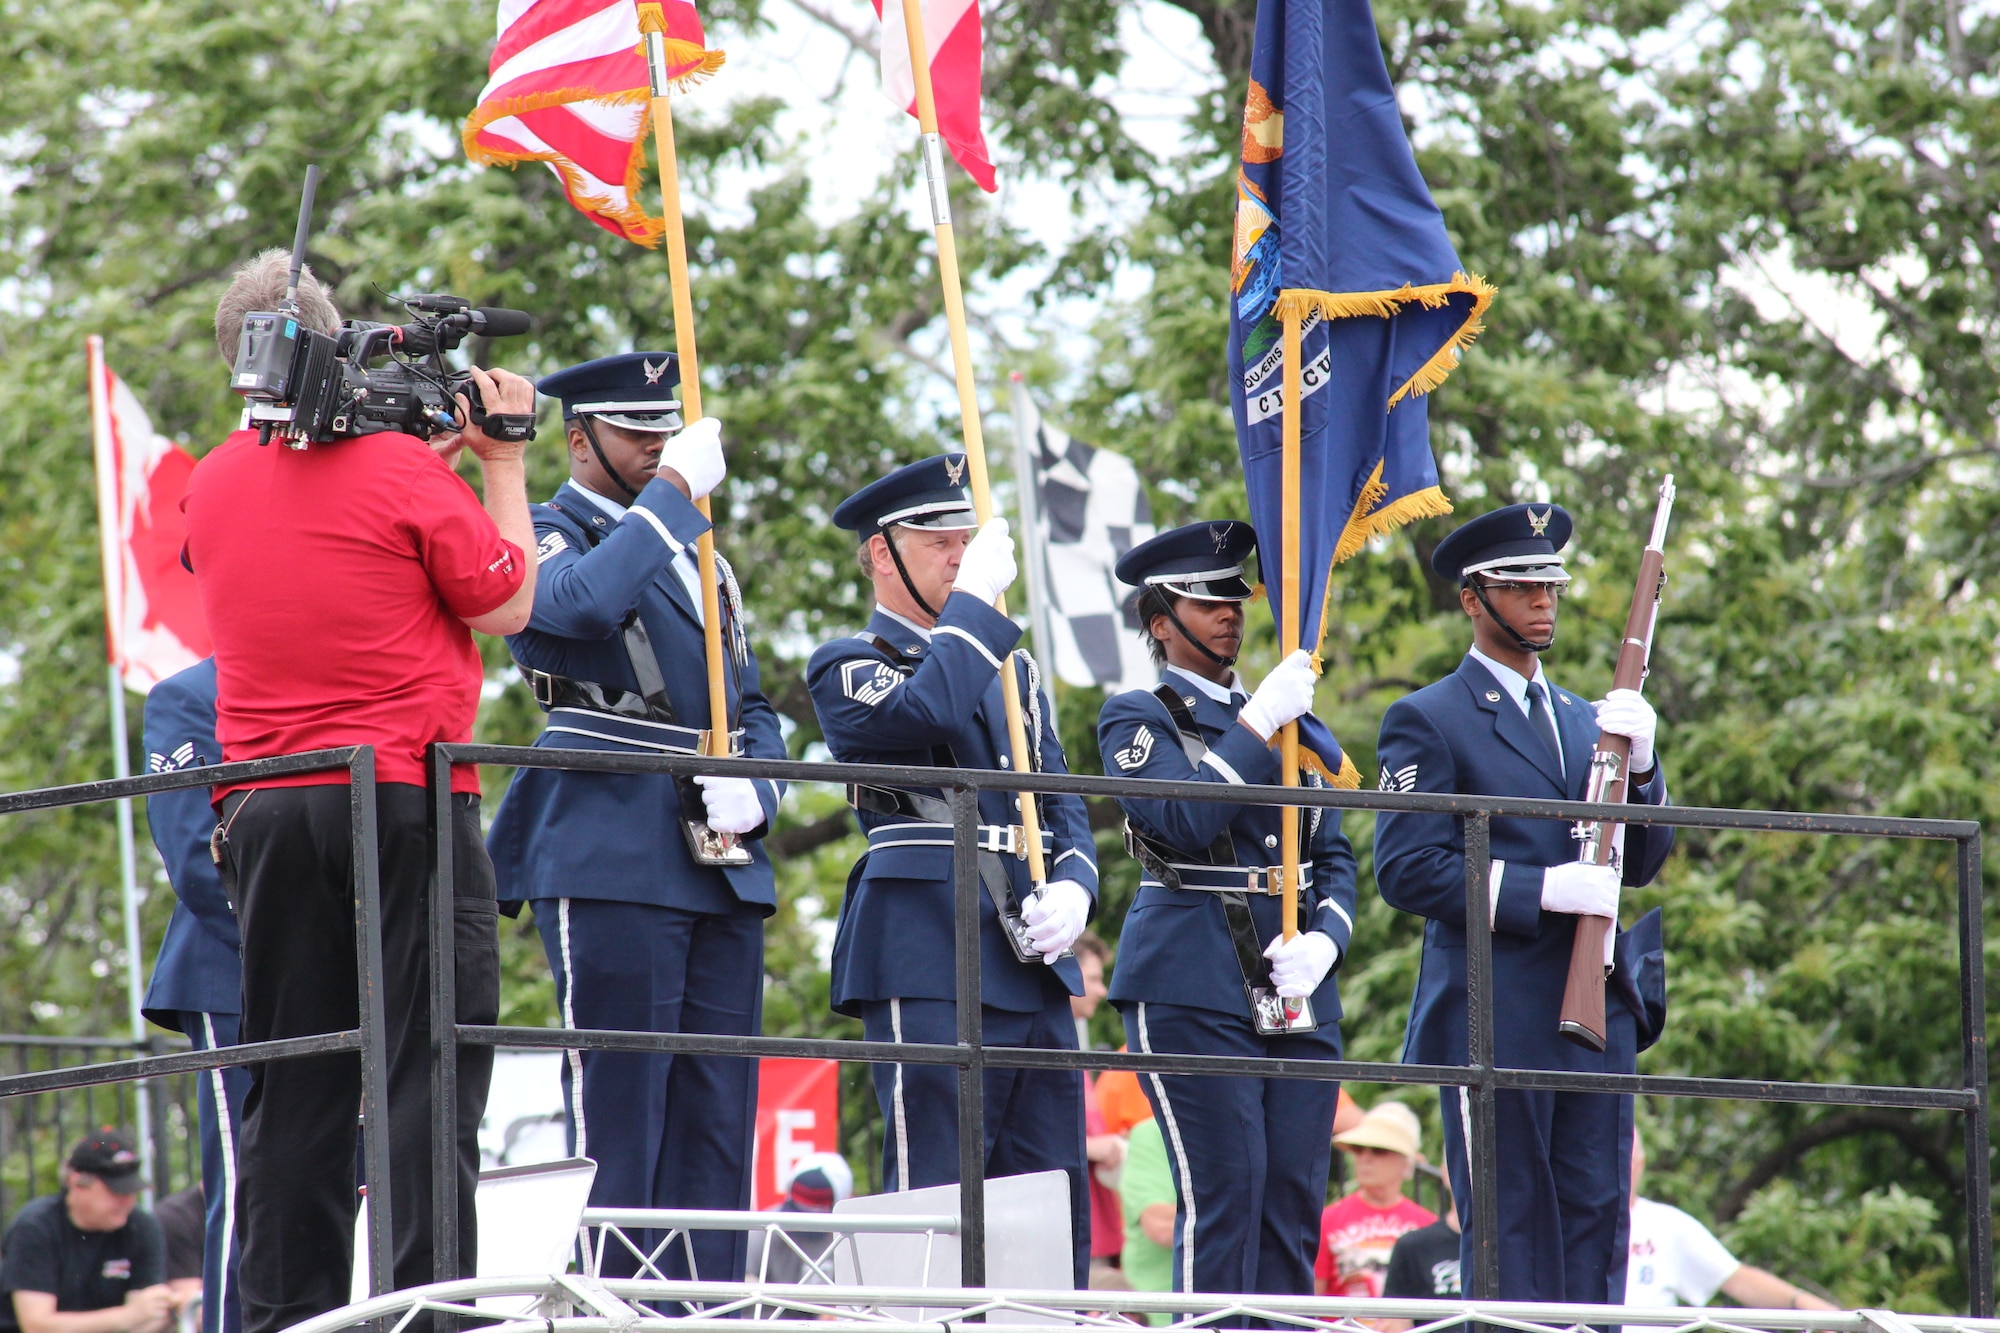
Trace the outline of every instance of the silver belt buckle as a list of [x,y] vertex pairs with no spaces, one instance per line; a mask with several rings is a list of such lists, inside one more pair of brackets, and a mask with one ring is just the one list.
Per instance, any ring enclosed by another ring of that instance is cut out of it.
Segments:
[[1279,896],[1283,891],[1284,877],[1283,866],[1247,867],[1247,892],[1272,896]]
[[1025,858],[1025,842],[1024,831],[1020,825],[1002,826],[981,826],[979,846],[982,851]]

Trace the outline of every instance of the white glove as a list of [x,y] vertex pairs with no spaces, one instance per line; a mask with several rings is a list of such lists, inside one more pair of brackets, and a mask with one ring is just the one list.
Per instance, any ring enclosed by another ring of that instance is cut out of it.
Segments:
[[1617,919],[1621,874],[1615,867],[1576,862],[1549,867],[1544,871],[1541,905],[1545,910],[1566,914],[1599,916]]
[[692,781],[701,786],[705,812],[704,820],[710,828],[720,833],[741,834],[750,832],[766,821],[766,816],[753,781],[738,777],[719,775],[696,775]]
[[1271,962],[1271,978],[1277,993],[1284,998],[1303,998],[1313,994],[1337,961],[1339,949],[1328,935],[1316,930],[1304,930],[1287,940],[1281,935],[1268,946],[1263,956]]
[[1050,882],[1029,899],[1022,912],[1022,921],[1026,925],[1029,942],[1043,957],[1045,964],[1053,965],[1083,932],[1092,902],[1089,894],[1080,884],[1066,879]]
[[995,517],[980,527],[963,552],[953,590],[964,592],[984,602],[992,603],[1014,582],[1018,572],[1014,545],[1006,518]]
[[1606,698],[1595,705],[1597,723],[1600,730],[1630,738],[1630,773],[1644,773],[1654,767],[1654,743],[1657,726],[1656,712],[1638,691],[1629,689],[1611,690]]
[[675,470],[686,482],[692,499],[700,499],[710,494],[726,476],[721,441],[721,424],[718,418],[703,417],[667,439],[659,459],[658,468]]
[[1317,678],[1310,664],[1310,655],[1302,649],[1293,652],[1269,672],[1239,713],[1239,721],[1250,727],[1260,738],[1269,741],[1281,727],[1310,711]]

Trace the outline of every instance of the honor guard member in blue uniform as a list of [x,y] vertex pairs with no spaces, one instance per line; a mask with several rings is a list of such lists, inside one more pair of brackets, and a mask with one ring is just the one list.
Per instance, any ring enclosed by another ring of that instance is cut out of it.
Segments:
[[[242,986],[239,930],[211,849],[217,821],[205,786],[153,794],[147,798],[147,823],[177,898],[143,1002],[145,1017],[161,1027],[185,1034],[196,1051],[235,1045],[239,1040]],[[241,1327],[234,1218],[236,1132],[251,1077],[247,1068],[229,1067],[198,1074],[198,1122],[205,1206],[202,1333],[235,1333]],[[147,696],[142,729],[150,773],[164,773],[219,763],[221,751],[216,739],[216,668],[210,658],[157,683]]]
[[[834,523],[860,536],[862,565],[872,580],[877,608],[863,633],[821,645],[809,660],[808,683],[829,751],[838,762],[1001,769],[1012,762],[999,675],[1004,659],[1017,674],[1034,767],[1047,773],[1068,771],[1031,658],[1011,653],[1022,631],[991,605],[1016,577],[1013,544],[1003,518],[978,528],[964,486],[965,455],[950,453],[905,466],[857,492],[835,509]],[[849,877],[832,954],[831,1001],[837,1011],[862,1018],[868,1040],[951,1044],[957,1041],[952,830],[941,790],[864,788],[850,790],[870,847]],[[1097,879],[1093,841],[1082,800],[1064,795],[1039,798],[1048,884],[1036,893],[1030,884],[1013,793],[980,793],[981,949],[984,1039],[994,1045],[1076,1049],[1069,997],[1083,993],[1081,971],[1069,950],[1094,909]],[[989,1068],[984,1078],[988,1177],[1060,1169],[1068,1174],[1076,1285],[1087,1286],[1089,1232],[1082,1083],[1074,1072]],[[889,1191],[957,1182],[956,1072],[944,1066],[877,1064],[871,1067],[885,1123],[883,1181]]]
[[[503,907],[529,901],[550,962],[564,1025],[577,1028],[754,1035],[760,1030],[764,918],[775,910],[774,874],[759,840],[775,815],[780,794],[772,782],[731,777],[674,778],[523,769],[514,777],[488,837]],[[696,752],[711,725],[695,539],[710,526],[693,504],[725,476],[718,421],[710,417],[682,430],[676,358],[662,353],[632,353],[586,362],[542,379],[539,391],[563,400],[571,477],[546,504],[533,507],[539,566],[533,618],[508,644],[549,720],[536,746],[653,754]],[[571,1051],[563,1074],[574,1153],[597,1161],[593,1207],[747,1209],[758,1067],[752,1058]],[[718,555],[726,688],[738,753],[785,758],[777,716],[763,694],[745,634],[736,582]],[[743,1272],[743,1232],[696,1232],[695,1263],[703,1279]],[[676,1245],[666,1263],[683,1266],[685,1250]],[[606,1256],[629,1272],[632,1258]]]
[[[1143,864],[1140,888],[1121,935],[1119,965],[1110,991],[1134,1051],[1339,1060],[1341,1007],[1332,971],[1347,951],[1355,903],[1355,859],[1335,811],[1301,810],[1299,933],[1286,942],[1281,929],[1281,812],[1277,807],[1125,798],[1128,846]],[[1233,666],[1244,632],[1244,605],[1254,593],[1244,573],[1257,541],[1248,522],[1201,522],[1158,535],[1127,552],[1115,566],[1118,579],[1140,588],[1137,611],[1149,650],[1165,669],[1160,687],[1116,694],[1103,705],[1097,733],[1108,771],[1126,777],[1241,785],[1279,783],[1278,730],[1289,720],[1302,722],[1301,742],[1345,786],[1358,786],[1358,775],[1309,712],[1316,677],[1305,652],[1294,653],[1247,695]],[[1143,1075],[1140,1080],[1163,1132],[1176,1184],[1174,1290],[1310,1295],[1338,1091],[1334,1081]],[[1323,785],[1320,773],[1307,771],[1307,785]]]
[[[1454,674],[1392,704],[1383,721],[1378,748],[1382,790],[1581,800],[1599,729],[1631,737],[1631,801],[1665,805],[1669,793],[1655,756],[1655,712],[1636,691],[1614,691],[1598,706],[1549,682],[1539,658],[1554,642],[1571,517],[1556,505],[1512,505],[1466,522],[1436,547],[1431,563],[1437,575],[1461,584],[1460,601],[1471,622],[1473,646]],[[1579,913],[1617,918],[1620,884],[1645,885],[1657,875],[1673,843],[1673,830],[1625,825],[1622,869],[1581,864],[1570,823],[1497,817],[1491,823],[1491,908],[1497,1061],[1501,1066],[1628,1073],[1665,1020],[1658,914],[1615,938],[1615,970],[1606,985],[1607,1050],[1595,1053],[1558,1035],[1559,1012]],[[1627,1255],[1632,1098],[1610,1094],[1501,1090],[1497,1110],[1500,1299],[1621,1304]],[[1468,1054],[1463,840],[1458,821],[1447,815],[1383,813],[1378,817],[1374,868],[1386,902],[1429,919],[1403,1059],[1422,1064],[1464,1064]],[[1466,1272],[1471,1272],[1473,1236],[1462,1089],[1441,1089],[1445,1146],[1454,1197],[1461,1202]]]

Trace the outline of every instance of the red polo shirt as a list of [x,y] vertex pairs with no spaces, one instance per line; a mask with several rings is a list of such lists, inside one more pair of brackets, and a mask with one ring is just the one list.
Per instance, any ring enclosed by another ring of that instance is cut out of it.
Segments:
[[[375,746],[377,781],[423,785],[427,744],[470,741],[484,672],[470,631],[461,620],[495,610],[517,591],[527,571],[522,550],[502,537],[471,488],[420,440],[400,433],[379,433],[295,450],[238,430],[196,465],[185,498],[189,554],[213,644],[218,676],[217,732],[225,763],[361,743]],[[217,788],[216,799],[240,787],[344,784],[347,773],[337,770]],[[466,764],[454,770],[453,791],[478,792],[476,768]]]

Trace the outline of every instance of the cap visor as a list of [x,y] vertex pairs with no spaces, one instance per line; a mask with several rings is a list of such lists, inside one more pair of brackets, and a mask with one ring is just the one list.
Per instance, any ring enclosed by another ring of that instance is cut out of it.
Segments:
[[1217,579],[1177,580],[1162,580],[1156,585],[1180,596],[1195,600],[1223,602],[1240,602],[1250,600],[1254,595],[1254,590],[1247,580],[1240,576],[1231,576]]

